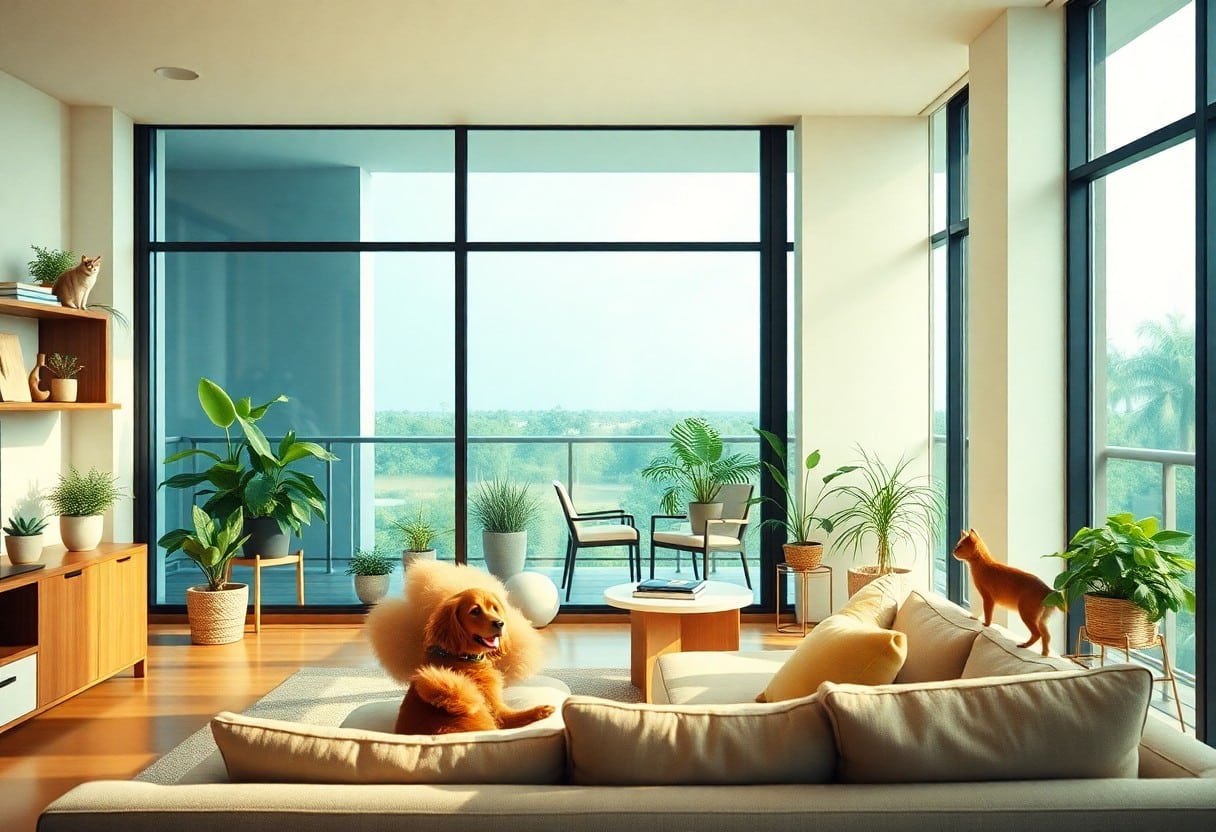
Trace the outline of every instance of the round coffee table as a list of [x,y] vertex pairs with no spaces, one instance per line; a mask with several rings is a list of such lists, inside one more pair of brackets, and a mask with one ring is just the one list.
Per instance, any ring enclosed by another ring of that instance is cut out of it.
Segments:
[[752,590],[730,583],[707,580],[705,589],[693,600],[636,598],[632,594],[637,584],[629,583],[611,586],[604,591],[604,600],[610,606],[631,611],[631,682],[640,689],[646,702],[651,702],[653,666],[659,655],[668,652],[738,650],[740,634],[740,609],[753,603]]

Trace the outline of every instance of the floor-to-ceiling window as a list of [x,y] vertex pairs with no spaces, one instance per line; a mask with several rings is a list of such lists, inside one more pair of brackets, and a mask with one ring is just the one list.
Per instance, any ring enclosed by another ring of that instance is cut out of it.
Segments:
[[[1208,272],[1203,262],[1207,233],[1198,213],[1213,196],[1196,167],[1210,165],[1207,65],[1197,58],[1197,44],[1207,40],[1207,3],[1182,0],[1108,0],[1073,4],[1069,9],[1070,475],[1069,526],[1100,524],[1109,513],[1124,512],[1157,517],[1168,527],[1196,533],[1200,618],[1187,613],[1166,616],[1162,632],[1181,678],[1187,714],[1212,736],[1203,719],[1214,694],[1201,654],[1210,620],[1203,611],[1211,602],[1203,581],[1210,572],[1203,551],[1213,517],[1199,496],[1206,487],[1202,449],[1214,439],[1198,378],[1207,321],[1200,299],[1207,292]],[[1071,640],[1079,622],[1070,619]]]
[[[787,129],[317,129],[141,128],[141,152],[148,176],[143,276],[150,432],[141,480],[151,495],[144,517],[149,540],[182,523],[194,495],[155,487],[191,462],[165,467],[160,461],[185,447],[215,448],[222,437],[199,408],[194,387],[203,376],[258,404],[284,393],[291,401],[272,406],[260,426],[273,438],[290,429],[327,447],[340,461],[308,468],[329,498],[329,522],[308,526],[303,537],[311,606],[338,607],[357,602],[344,565],[356,549],[401,550],[393,521],[423,514],[440,530],[439,557],[479,563],[482,537],[465,512],[467,494],[486,478],[509,477],[528,485],[543,510],[529,529],[528,567],[560,578],[566,533],[551,482],[565,482],[580,509],[623,507],[647,531],[658,489],[636,474],[664,446],[667,430],[684,415],[707,416],[727,438],[730,450],[760,450],[752,425],[783,430],[787,420]],[[603,586],[628,579],[623,551],[580,555],[573,604],[599,605]],[[184,587],[198,581],[185,558],[158,564],[151,596],[158,607],[180,605]],[[748,557],[756,602],[774,603],[758,533],[749,533]],[[269,571],[263,593],[267,604],[294,604],[293,584]],[[743,580],[738,555],[717,563],[718,577]],[[667,551],[659,570],[678,568]]]

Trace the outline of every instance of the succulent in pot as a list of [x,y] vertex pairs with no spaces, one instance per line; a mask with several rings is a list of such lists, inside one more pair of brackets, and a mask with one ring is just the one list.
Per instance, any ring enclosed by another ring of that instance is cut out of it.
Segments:
[[35,563],[41,559],[43,544],[43,532],[47,524],[46,518],[38,516],[26,515],[16,511],[3,528],[6,550],[11,562],[15,564]]

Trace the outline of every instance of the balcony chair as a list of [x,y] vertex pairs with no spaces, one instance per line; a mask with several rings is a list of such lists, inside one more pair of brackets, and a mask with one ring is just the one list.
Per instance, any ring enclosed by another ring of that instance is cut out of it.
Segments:
[[[641,578],[640,540],[633,515],[625,513],[622,509],[615,509],[581,513],[576,509],[568,492],[560,481],[553,481],[554,485],[569,531],[561,586],[566,589],[565,601],[570,600],[576,556],[578,549],[604,547],[627,547],[631,581]],[[619,521],[615,523],[605,522],[611,520]]]
[[751,498],[754,488],[752,484],[722,485],[717,498],[723,505],[722,519],[709,521],[705,534],[692,534],[690,529],[658,530],[658,520],[687,520],[687,515],[653,515],[651,520],[650,577],[654,578],[655,566],[655,548],[675,549],[677,569],[679,564],[679,552],[693,553],[692,561],[694,577],[699,579],[696,554],[701,554],[703,570],[708,578],[711,553],[728,552],[739,552],[747,588],[752,588],[746,556],[744,534],[748,519]]

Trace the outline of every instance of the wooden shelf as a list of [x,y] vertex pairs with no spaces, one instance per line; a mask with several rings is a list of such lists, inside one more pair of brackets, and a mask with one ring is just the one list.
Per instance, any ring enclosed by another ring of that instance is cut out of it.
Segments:
[[4,665],[38,652],[38,647],[36,644],[28,645],[0,646],[0,665]]
[[73,309],[59,305],[20,301],[6,298],[0,298],[0,314],[49,320],[71,320],[75,319],[108,321],[108,317],[104,312],[98,311]]
[[[100,311],[71,309],[62,306],[0,298],[0,315],[35,319],[38,323],[38,352],[48,354],[59,353],[75,355],[85,367],[78,378],[78,401],[74,403],[28,402],[0,402],[0,412],[44,412],[81,409],[117,409],[117,405],[110,402],[110,354],[109,315]],[[33,368],[34,356],[26,355],[27,372]]]
[[121,405],[117,403],[107,402],[78,402],[64,403],[47,401],[49,402],[0,402],[0,412],[44,412],[74,410],[115,410],[120,409]]

